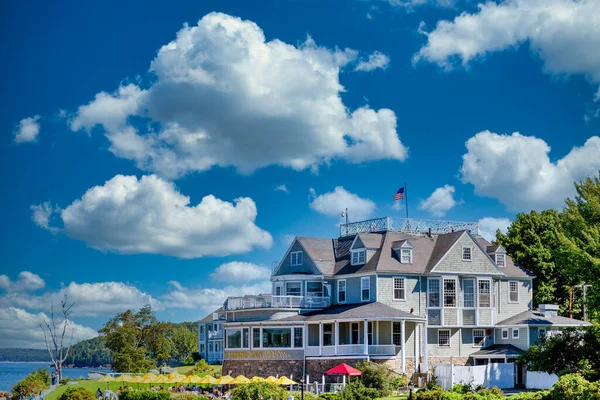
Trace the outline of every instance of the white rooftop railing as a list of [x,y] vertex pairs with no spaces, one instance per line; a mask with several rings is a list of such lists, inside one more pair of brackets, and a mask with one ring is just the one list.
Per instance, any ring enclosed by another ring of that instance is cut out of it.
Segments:
[[466,230],[473,234],[478,234],[479,229],[477,222],[472,222],[450,221],[387,217],[383,217],[363,221],[359,221],[340,225],[340,237],[345,237],[354,235],[360,233],[379,232],[392,231],[410,233],[419,233],[423,234],[431,232],[433,234],[444,234],[462,230]]
[[297,308],[320,309],[329,307],[331,298],[322,296],[283,296],[261,295],[259,296],[250,296],[230,297],[224,302],[225,309],[229,311],[234,310],[264,308]]

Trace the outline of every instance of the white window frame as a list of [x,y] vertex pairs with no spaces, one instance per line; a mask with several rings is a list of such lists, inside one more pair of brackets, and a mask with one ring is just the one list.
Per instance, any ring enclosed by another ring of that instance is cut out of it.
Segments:
[[[456,278],[443,278],[441,284],[442,282],[442,286],[441,289],[442,295],[441,304],[443,308],[458,308],[459,294],[458,279]],[[454,297],[455,301],[453,306],[446,306],[446,302],[445,301],[446,297],[445,282],[447,281],[454,281]]]
[[[497,253],[495,256],[496,265],[499,267],[505,267],[506,263],[506,255],[502,253]],[[502,259],[502,263],[499,263],[499,259]]]
[[[513,339],[519,339],[520,337],[520,329],[518,328],[512,328],[511,337]],[[516,335],[515,337],[515,333],[516,331]]]
[[[508,303],[517,304],[518,304],[520,300],[519,291],[519,281],[508,281]],[[516,301],[512,300],[511,299],[511,293],[513,293],[511,286],[513,284],[517,285],[516,286],[516,297],[517,297]]]
[[509,329],[507,328],[502,328],[501,334],[501,338],[504,340],[509,340],[510,338],[509,333]]
[[[483,347],[485,346],[486,334],[485,329],[482,329],[478,328],[476,329],[472,329],[472,335],[473,347]],[[475,338],[476,335],[475,334],[476,331],[481,331],[483,335],[477,335],[480,336],[483,338],[481,344],[476,343]]]
[[302,266],[303,264],[303,251],[295,251],[290,253],[290,265],[293,266]]
[[[465,308],[477,308],[477,282],[475,278],[468,278],[466,279],[462,279],[461,281],[463,285],[461,285],[462,299],[462,307]],[[467,282],[472,282],[473,286],[473,306],[468,307],[466,306],[465,297],[466,292],[463,284]]]
[[[351,265],[361,265],[366,263],[366,249],[360,249],[358,250],[352,250],[351,255]],[[355,257],[356,255],[356,259],[355,261]],[[361,261],[361,257],[362,255],[362,259]]]
[[290,296],[301,296],[303,295],[304,285],[303,281],[286,281],[284,287],[283,293],[285,293],[285,296],[288,296],[288,289],[288,284],[293,283],[300,283],[300,294],[298,295],[289,295]]
[[[473,257],[473,247],[471,246],[462,246],[461,256],[462,260],[463,261],[467,262],[471,262]],[[467,260],[465,257],[465,249],[469,249],[469,257]]]
[[[392,295],[393,301],[406,301],[406,278],[404,277],[398,276],[394,276],[392,280]],[[402,282],[402,289],[403,297],[396,297],[396,280],[398,280]]]
[[[412,264],[413,254],[413,249],[409,248],[400,248],[400,262],[403,263]],[[408,252],[408,261],[403,261],[404,257],[403,252],[406,251]]]
[[[449,329],[438,329],[438,347],[446,347],[450,348],[451,346],[451,330]],[[446,345],[440,345],[440,333],[442,332],[448,332],[448,344]]]
[[[477,300],[476,300],[478,308],[489,308],[493,307],[492,296],[493,291],[492,284],[492,280],[490,279],[478,279],[477,282],[476,292]],[[480,290],[480,282],[488,282],[489,284],[489,306],[482,306],[482,302],[480,300],[481,293]]]
[[[441,308],[442,304],[442,295],[441,278],[427,278],[427,307],[430,308]],[[437,281],[438,285],[438,305],[436,306],[430,306],[430,282],[432,282],[433,281]]]
[[[337,301],[339,304],[343,304],[347,302],[347,286],[346,279],[341,279],[336,282],[338,282],[337,291]],[[344,295],[344,301],[341,301],[340,298],[339,293],[340,295],[340,285],[343,281],[344,285],[344,291],[343,289]]]
[[[361,302],[369,302],[371,299],[370,275],[365,277],[361,277],[361,287],[360,285],[361,291]],[[363,295],[363,291],[367,289],[363,289],[363,282],[367,281],[368,283],[368,292],[369,294],[368,299],[365,299]]]
[[547,333],[547,328],[545,327],[538,327],[538,340],[542,338],[541,332],[543,331],[544,333],[544,337],[546,337]]

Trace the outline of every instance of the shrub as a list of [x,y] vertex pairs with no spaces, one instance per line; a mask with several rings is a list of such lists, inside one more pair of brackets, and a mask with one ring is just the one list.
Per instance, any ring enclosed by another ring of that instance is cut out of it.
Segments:
[[96,399],[94,394],[88,390],[82,387],[68,387],[58,398],[58,400],[94,400]]
[[490,389],[480,389],[478,393],[483,396],[484,396],[489,399],[491,398],[495,398],[496,397],[501,399],[505,397],[504,392],[499,388],[495,386],[496,387],[494,387]]
[[38,395],[41,391],[48,389],[50,386],[50,375],[46,369],[42,368],[35,371],[31,373],[26,377],[14,385],[12,390],[15,397],[24,396],[28,396],[32,394]]
[[340,400],[340,395],[336,393],[323,393],[318,396],[318,399],[327,400]]
[[239,385],[232,390],[232,400],[254,400],[258,399],[267,400],[272,400],[287,399],[287,393],[284,389],[277,385],[264,382],[255,382],[243,385]]
[[361,370],[362,374],[361,379],[362,383],[365,387],[377,390],[377,397],[388,397],[396,387],[394,385],[394,375],[388,368],[383,365],[367,361],[365,361],[356,365],[357,369]]
[[151,391],[132,391],[124,390],[119,395],[119,400],[170,400],[170,393],[166,391],[159,391],[155,392]]
[[466,383],[461,383],[463,384],[454,384],[451,391],[455,393],[464,394],[472,391],[471,385]]
[[589,388],[589,382],[581,376],[576,374],[568,374],[562,376],[553,386],[550,397],[554,400],[573,399],[582,399],[585,393]]
[[182,393],[170,393],[170,399],[173,400],[200,400],[204,398],[205,397],[200,397],[193,393],[189,392],[186,392]]
[[377,389],[367,387],[363,384],[361,380],[354,380],[349,383],[339,392],[340,400],[371,400],[380,397],[379,392]]
[[211,367],[207,364],[205,360],[200,360],[195,366],[186,373],[186,375],[199,375],[203,374],[203,373],[211,370]]
[[400,375],[398,375],[394,377],[393,377],[392,381],[394,389],[401,388],[405,388],[408,386],[409,380],[408,376],[404,374]]
[[548,391],[539,391],[537,392],[522,392],[514,395],[510,397],[510,400],[548,400],[550,397],[550,392]]
[[[304,392],[304,399],[307,400],[317,400],[319,397],[312,393],[308,392]],[[299,391],[289,394],[294,397],[295,400],[299,400],[303,397],[302,396],[300,391]]]

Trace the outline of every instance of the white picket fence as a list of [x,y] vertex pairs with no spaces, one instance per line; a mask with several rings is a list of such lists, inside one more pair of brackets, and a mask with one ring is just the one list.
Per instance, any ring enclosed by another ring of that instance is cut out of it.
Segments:
[[550,374],[542,372],[526,371],[526,387],[529,389],[549,389],[557,382],[559,378],[556,374]]
[[470,384],[473,386],[477,386],[481,385],[486,388],[491,388],[496,386],[502,389],[513,388],[515,380],[514,375],[515,371],[514,367],[514,363],[494,363],[482,366],[454,366],[449,363],[435,365],[435,373],[438,379],[438,384],[446,390],[451,389],[454,384]]

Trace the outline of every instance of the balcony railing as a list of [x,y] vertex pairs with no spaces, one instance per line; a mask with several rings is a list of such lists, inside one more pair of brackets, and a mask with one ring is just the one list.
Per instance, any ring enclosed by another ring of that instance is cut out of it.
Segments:
[[330,298],[322,296],[282,296],[263,295],[259,296],[229,297],[224,304],[227,311],[245,309],[268,308],[295,308],[322,309],[330,306]]
[[214,339],[223,339],[223,331],[221,330],[217,330],[219,331],[208,331],[208,338],[209,340]]
[[449,221],[437,220],[430,220],[388,217],[385,217],[368,220],[349,223],[340,225],[340,237],[352,236],[359,233],[376,232],[393,231],[409,233],[425,233],[440,234],[449,233],[462,230],[466,230],[473,234],[478,234],[478,222],[472,222]]
[[[340,345],[337,346],[337,354],[335,346],[323,346],[321,349],[321,356],[340,356],[361,355],[365,355],[365,348],[364,344]],[[394,345],[368,345],[368,354],[372,356],[395,356],[400,353],[401,348]],[[319,346],[306,346],[306,356],[319,356]]]

